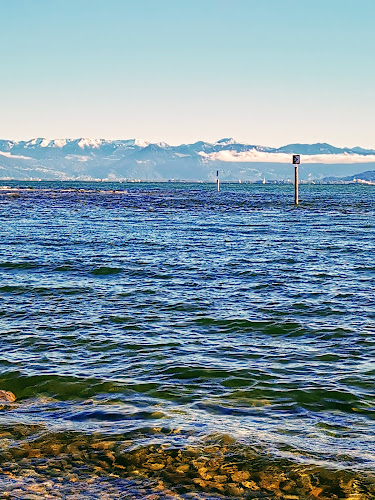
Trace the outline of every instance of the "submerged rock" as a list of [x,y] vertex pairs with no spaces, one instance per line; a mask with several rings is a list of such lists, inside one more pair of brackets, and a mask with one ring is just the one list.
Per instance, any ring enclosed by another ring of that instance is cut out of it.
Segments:
[[[0,449],[0,490],[2,477],[8,480],[12,476],[17,477],[20,490],[19,498],[31,498],[29,486],[36,483],[46,485],[49,480],[56,489],[63,491],[62,499],[77,493],[86,499],[94,488],[129,488],[135,488],[133,492],[104,496],[99,498],[140,498],[180,499],[187,498],[205,499],[212,498],[223,498],[293,500],[371,500],[375,498],[375,478],[350,471],[326,469],[318,466],[299,464],[285,460],[275,459],[264,453],[255,454],[253,449],[235,444],[213,444],[194,447],[178,448],[157,444],[129,449],[129,443],[120,436],[83,435],[76,433],[39,434],[38,428],[33,427],[28,434],[26,426],[17,425],[11,430],[18,445]],[[8,425],[1,436],[6,444],[10,434]],[[49,493],[39,494],[39,496],[47,497]],[[31,430],[35,433],[34,439]]]
[[14,402],[16,399],[16,397],[12,392],[8,391],[0,390],[0,403],[5,402]]

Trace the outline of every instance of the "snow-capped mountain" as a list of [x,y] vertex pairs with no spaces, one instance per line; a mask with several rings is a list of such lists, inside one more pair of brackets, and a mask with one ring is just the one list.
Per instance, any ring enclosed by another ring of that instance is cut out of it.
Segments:
[[330,176],[345,177],[364,170],[364,164],[368,170],[375,168],[375,151],[359,147],[351,148],[338,148],[325,143],[309,144],[290,144],[279,148],[275,148],[238,142],[231,138],[225,138],[212,143],[202,141],[174,146],[163,143],[151,143],[139,139],[113,140],[84,138],[72,139],[63,138],[59,139],[37,138],[25,141],[0,140],[0,179],[63,179],[92,180],[96,179],[125,180],[137,179],[144,180],[166,180],[170,179],[191,180],[213,180],[218,169],[223,180],[231,180],[256,181],[265,178],[269,180],[284,180],[293,178],[293,169],[291,163],[291,154],[301,154],[300,179],[320,179]]

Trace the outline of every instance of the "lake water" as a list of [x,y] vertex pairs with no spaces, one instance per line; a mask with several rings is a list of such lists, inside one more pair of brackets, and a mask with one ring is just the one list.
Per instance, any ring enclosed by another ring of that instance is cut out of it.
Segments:
[[375,301],[374,297],[375,251],[375,187],[359,185],[312,185],[300,187],[301,206],[293,207],[293,186],[224,184],[218,194],[214,184],[144,184],[8,182],[0,187],[0,388],[13,392],[18,400],[0,409],[0,488],[13,498],[40,498],[52,494],[62,498],[223,498],[375,498],[375,363]]

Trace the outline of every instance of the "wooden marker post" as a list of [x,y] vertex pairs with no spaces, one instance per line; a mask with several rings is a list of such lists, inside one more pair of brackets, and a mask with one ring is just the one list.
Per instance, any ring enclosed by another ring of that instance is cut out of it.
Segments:
[[216,178],[217,192],[221,191],[220,190],[220,183],[219,176],[219,172],[217,169]]
[[298,205],[299,203],[298,183],[298,166],[300,163],[300,155],[293,155],[292,160],[292,162],[295,167],[295,178],[294,182],[295,188],[295,205]]

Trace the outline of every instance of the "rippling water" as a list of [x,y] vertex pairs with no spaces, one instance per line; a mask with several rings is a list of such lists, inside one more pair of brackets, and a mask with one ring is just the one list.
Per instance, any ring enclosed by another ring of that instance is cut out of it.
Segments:
[[88,439],[109,436],[130,451],[160,445],[177,451],[230,435],[238,454],[251,450],[276,461],[367,474],[375,469],[374,380],[375,322],[374,278],[375,188],[370,186],[302,186],[300,207],[292,206],[292,186],[224,184],[219,194],[211,184],[5,183],[0,190],[0,328],[0,388],[14,392],[18,400],[0,411],[0,439],[7,450],[40,440],[70,439],[71,435]]

